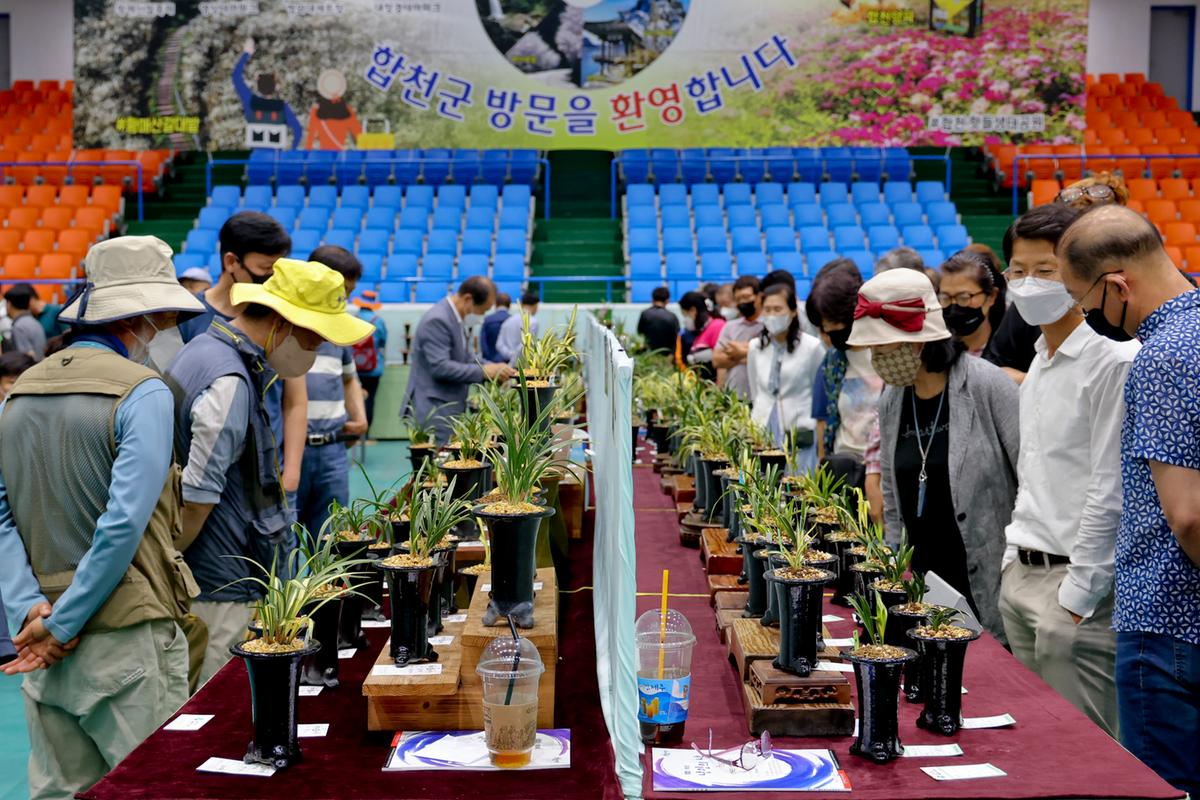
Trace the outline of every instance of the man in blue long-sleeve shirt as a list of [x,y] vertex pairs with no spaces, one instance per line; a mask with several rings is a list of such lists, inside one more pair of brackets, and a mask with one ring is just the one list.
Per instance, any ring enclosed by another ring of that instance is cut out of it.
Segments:
[[255,51],[253,39],[246,39],[244,51],[235,65],[232,75],[233,86],[242,104],[247,125],[246,146],[254,148],[289,149],[286,133],[291,133],[290,149],[298,148],[303,138],[303,129],[294,112],[286,102],[277,96],[277,79],[273,73],[265,72],[259,74],[256,80],[257,93],[251,90],[244,78],[245,69]]
[[154,334],[203,307],[175,281],[170,248],[155,237],[122,237],[93,246],[86,258],[89,286],[60,313],[61,320],[73,325],[65,349],[23,373],[0,410],[0,588],[19,657],[2,669],[8,674],[27,673],[23,685],[31,748],[29,783],[31,798],[70,798],[103,776],[187,700],[188,643],[180,627],[198,590],[175,545],[181,522],[177,470],[172,469],[173,399],[166,385],[146,363]]

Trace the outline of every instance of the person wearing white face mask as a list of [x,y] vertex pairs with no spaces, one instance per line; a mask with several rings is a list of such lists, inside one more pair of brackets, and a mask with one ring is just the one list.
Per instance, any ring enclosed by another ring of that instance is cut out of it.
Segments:
[[93,246],[86,256],[87,285],[60,313],[71,326],[64,348],[22,373],[0,411],[0,591],[18,655],[3,668],[7,674],[27,673],[22,687],[32,750],[29,779],[30,797],[68,799],[100,779],[187,700],[188,644],[183,631],[195,585],[178,551],[179,494],[177,469],[172,463],[173,404],[170,390],[156,372],[142,364],[155,333],[204,308],[175,281],[170,248],[156,237],[118,237]]
[[207,680],[230,658],[229,647],[243,636],[257,592],[248,582],[234,583],[250,575],[252,568],[239,555],[269,564],[277,548],[288,549],[296,543],[286,521],[292,516],[282,484],[282,465],[267,403],[268,391],[278,380],[305,376],[315,362],[317,348],[323,341],[349,346],[373,334],[373,325],[347,312],[344,279],[339,273],[319,263],[279,259],[266,283],[236,283],[230,289],[230,299],[241,311],[230,322],[214,319],[206,332],[186,343],[166,375],[176,399],[175,451],[187,455],[182,481],[184,503],[182,549],[202,592],[193,610],[208,626],[208,643],[198,679]]
[[1023,446],[1017,465],[1019,487],[1011,524],[1007,528],[1000,606],[1012,653],[1115,738],[1118,728],[1115,670],[1116,635],[1112,629],[1114,550],[1121,509],[1120,441],[1125,379],[1140,345],[1135,342],[1116,343],[1094,332],[1063,284],[1055,249],[1061,235],[1077,214],[1064,204],[1049,204],[1032,209],[1013,223],[1004,237],[1010,296],[1024,319],[1042,328],[1036,354],[1020,390],[1020,421]]
[[783,445],[786,439],[798,450],[798,457],[791,466],[800,473],[816,465],[815,422],[812,416],[812,396],[813,386],[825,352],[823,345],[814,337],[801,331],[795,295],[787,284],[774,284],[763,292],[761,321],[764,328],[762,335],[751,342],[747,358],[752,418],[771,432],[777,445]]

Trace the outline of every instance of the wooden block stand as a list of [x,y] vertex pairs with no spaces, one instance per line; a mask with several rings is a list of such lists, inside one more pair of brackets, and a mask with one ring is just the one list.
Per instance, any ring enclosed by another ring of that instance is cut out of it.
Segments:
[[[475,670],[483,650],[493,638],[510,636],[507,626],[484,627],[481,622],[489,599],[480,581],[472,598],[465,623],[446,623],[442,635],[455,637],[449,645],[435,647],[443,667],[441,675],[421,676],[378,676],[372,673],[364,681],[362,690],[367,699],[367,728],[373,731],[424,730],[483,730],[482,683]],[[535,628],[519,632],[537,647],[546,669],[539,683],[538,727],[551,729],[554,725],[555,679],[558,650],[557,625],[557,586],[553,568],[537,570],[536,580],[542,582],[542,589],[536,592],[534,606]],[[390,665],[389,646],[385,643],[375,665]]]
[[743,558],[737,551],[738,544],[727,541],[727,530],[723,528],[710,528],[702,530],[701,557],[708,575],[738,575],[742,569]]

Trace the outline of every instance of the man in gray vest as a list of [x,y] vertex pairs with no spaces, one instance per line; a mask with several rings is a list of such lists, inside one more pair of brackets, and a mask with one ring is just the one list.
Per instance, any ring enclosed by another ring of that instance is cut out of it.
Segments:
[[145,365],[154,335],[202,306],[175,281],[170,248],[155,237],[121,237],[93,246],[86,257],[87,286],[60,314],[72,327],[65,348],[22,374],[0,411],[0,588],[19,657],[2,669],[7,674],[27,672],[23,685],[30,741],[29,784],[31,798],[70,798],[98,780],[181,706],[188,696],[188,644],[179,626],[197,589],[176,547],[181,528],[178,470],[172,466],[173,407],[170,392],[156,373]]
[[229,300],[241,310],[231,321],[214,318],[207,331],[187,343],[169,368],[167,378],[175,397],[176,419],[175,436],[176,452],[186,455],[182,482],[185,556],[202,591],[193,611],[208,627],[209,639],[199,680],[205,681],[230,659],[229,647],[244,638],[251,615],[250,604],[260,596],[253,585],[239,580],[258,573],[242,557],[252,558],[268,568],[277,548],[289,549],[296,544],[286,521],[289,511],[281,483],[280,451],[268,408],[268,390],[280,379],[303,378],[315,362],[317,347],[324,341],[349,346],[373,334],[373,325],[347,312],[343,276],[321,264],[280,258],[265,283],[234,283]]

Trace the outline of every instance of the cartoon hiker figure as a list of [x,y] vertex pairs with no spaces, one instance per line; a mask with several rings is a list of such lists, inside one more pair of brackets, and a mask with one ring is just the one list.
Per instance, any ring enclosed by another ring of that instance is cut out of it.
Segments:
[[320,73],[317,83],[318,101],[311,107],[307,129],[306,149],[341,150],[353,147],[358,135],[362,132],[362,127],[356,115],[344,99],[348,83],[343,73],[335,69],[326,69]]
[[[242,103],[246,121],[246,145],[251,148],[288,149],[298,147],[303,137],[303,131],[295,114],[288,104],[277,96],[277,78],[272,72],[259,73],[256,82],[257,93],[251,91],[244,78],[245,67],[255,51],[253,39],[246,39],[244,51],[235,65],[232,75],[234,87]],[[291,135],[290,144],[288,136],[289,130]]]

